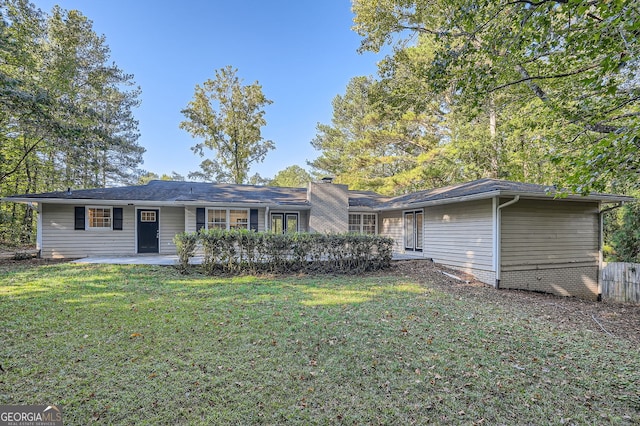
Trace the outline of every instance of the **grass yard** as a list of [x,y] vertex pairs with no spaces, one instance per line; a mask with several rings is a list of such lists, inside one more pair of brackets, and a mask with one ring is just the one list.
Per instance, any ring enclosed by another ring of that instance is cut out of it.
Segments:
[[505,293],[483,288],[475,293],[498,294],[489,298],[448,291],[423,279],[392,272],[360,277],[261,277],[211,278],[195,274],[183,276],[169,267],[57,264],[42,266],[0,265],[0,404],[56,404],[62,407],[65,424],[339,424],[632,424],[640,422],[640,350],[636,341],[609,335],[594,328],[569,326],[522,303],[512,305]]

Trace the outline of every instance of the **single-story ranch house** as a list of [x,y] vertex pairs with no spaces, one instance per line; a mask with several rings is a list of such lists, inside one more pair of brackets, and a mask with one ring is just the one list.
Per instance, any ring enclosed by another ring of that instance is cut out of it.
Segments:
[[280,232],[376,233],[394,238],[394,251],[430,259],[445,266],[470,273],[482,282],[501,288],[516,288],[593,299],[598,298],[601,257],[602,212],[604,204],[632,201],[630,197],[601,194],[555,198],[553,189],[544,186],[489,179],[482,180],[390,198],[372,192],[354,191],[328,180],[309,184],[308,189],[166,181],[152,181],[147,185],[8,196],[3,201],[31,203],[38,208],[38,247],[43,258],[76,258],[101,255],[133,255],[141,253],[175,254],[173,238],[176,233],[214,228]]

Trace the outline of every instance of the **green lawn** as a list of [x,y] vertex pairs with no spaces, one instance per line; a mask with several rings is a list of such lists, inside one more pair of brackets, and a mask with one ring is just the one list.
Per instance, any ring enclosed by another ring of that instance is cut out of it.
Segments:
[[640,349],[631,342],[584,330],[571,330],[517,308],[470,298],[460,298],[411,279],[380,275],[367,277],[213,278],[195,274],[184,276],[167,267],[56,264],[47,266],[0,266],[0,393],[0,404],[56,404],[62,407],[65,424],[103,423],[108,424],[285,424],[409,424],[413,423],[490,424],[630,424],[640,422]]

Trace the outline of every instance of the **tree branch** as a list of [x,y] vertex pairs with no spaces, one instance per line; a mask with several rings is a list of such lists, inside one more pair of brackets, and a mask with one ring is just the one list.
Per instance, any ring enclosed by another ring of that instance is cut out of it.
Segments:
[[537,96],[544,101],[547,101],[547,96],[540,86],[535,83],[534,80],[541,80],[561,78],[572,76],[588,71],[597,67],[597,65],[593,65],[566,73],[550,75],[546,76],[542,75],[538,76],[530,76],[527,70],[521,65],[516,65],[515,69],[523,78],[495,87],[489,90],[490,93],[515,85],[522,83],[527,83]]
[[535,2],[537,1],[525,0],[516,0],[507,3],[502,6],[504,7],[519,4],[527,4],[534,7],[540,6],[547,3],[556,3],[567,4],[569,0],[542,0]]
[[585,124],[585,129],[598,133],[600,133],[607,134],[616,132],[620,130],[620,128],[615,126],[608,125],[601,123],[597,123],[593,124]]
[[16,164],[14,168],[0,176],[0,182],[4,181],[6,178],[17,172],[22,163],[23,163],[31,152],[33,152],[38,145],[44,138],[40,138],[31,146],[26,150]]

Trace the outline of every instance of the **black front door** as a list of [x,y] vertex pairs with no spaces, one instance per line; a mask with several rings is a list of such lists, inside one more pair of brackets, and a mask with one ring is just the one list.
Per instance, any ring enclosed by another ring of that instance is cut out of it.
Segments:
[[138,249],[138,253],[159,253],[159,210],[148,209],[142,210],[143,209],[137,211],[137,229]]

